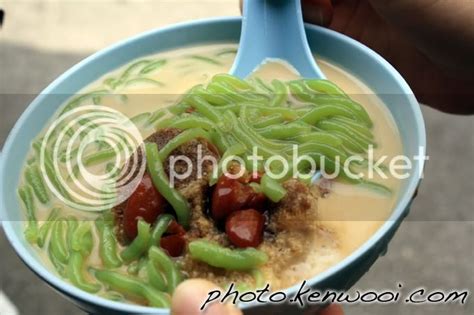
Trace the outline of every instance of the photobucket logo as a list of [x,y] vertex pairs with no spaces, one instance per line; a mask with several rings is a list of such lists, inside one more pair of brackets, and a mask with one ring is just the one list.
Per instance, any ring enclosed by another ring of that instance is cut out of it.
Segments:
[[[329,156],[316,152],[300,154],[299,145],[292,145],[291,155],[275,155],[265,158],[258,153],[259,147],[253,147],[251,156],[231,155],[223,157],[219,162],[214,156],[204,155],[201,144],[197,148],[197,159],[193,162],[188,156],[178,155],[170,156],[170,186],[174,187],[175,182],[183,180],[194,174],[193,168],[197,168],[197,178],[203,178],[203,166],[207,162],[211,162],[213,168],[212,177],[216,177],[220,174],[225,174],[228,178],[241,178],[245,173],[265,172],[268,176],[278,180],[291,178],[309,180],[321,177],[328,179],[334,179],[340,176],[355,180],[361,180],[386,179],[393,178],[402,180],[410,177],[418,162],[430,159],[425,154],[425,147],[419,147],[418,153],[411,157],[403,155],[390,156],[386,155],[376,156],[373,145],[369,146],[366,156],[354,155],[337,155]],[[183,161],[187,165],[184,173],[175,172],[175,166]],[[238,163],[240,167],[237,172],[229,167],[233,163]],[[418,168],[419,176],[423,177],[422,169]]]
[[64,203],[73,208],[88,211],[100,211],[108,209],[126,200],[138,185],[145,171],[146,166],[142,135],[134,124],[123,114],[115,110],[102,106],[89,105],[76,108],[67,112],[54,121],[47,131],[41,143],[40,158],[40,165],[46,184],[55,196]]

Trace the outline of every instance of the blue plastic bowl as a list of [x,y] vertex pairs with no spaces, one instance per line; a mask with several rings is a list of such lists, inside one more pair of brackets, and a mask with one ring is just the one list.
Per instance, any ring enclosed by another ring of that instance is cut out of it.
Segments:
[[[16,196],[16,190],[23,165],[32,140],[45,126],[48,121],[68,96],[76,92],[106,73],[139,57],[181,47],[213,43],[239,42],[241,19],[233,17],[189,22],[151,31],[126,40],[99,52],[87,58],[67,71],[46,88],[29,106],[12,129],[4,147],[0,166],[1,174],[0,198],[1,212],[5,233],[15,250],[28,267],[51,286],[85,310],[94,314],[168,314],[168,309],[151,308],[115,302],[82,291],[60,278],[40,262],[36,254],[23,236],[23,214]],[[425,126],[419,106],[410,88],[398,72],[380,56],[365,46],[345,36],[323,28],[307,25],[307,33],[311,47],[322,57],[342,67],[363,81],[380,96],[392,114],[401,133],[405,154],[411,157],[418,153],[418,148],[426,146]],[[423,161],[415,161],[411,177],[404,181],[397,204],[390,217],[368,241],[341,262],[322,273],[308,280],[308,284],[315,289],[349,289],[370,267],[379,256],[385,253],[388,244],[403,219],[407,214],[420,179],[420,172],[423,168]],[[263,307],[275,314],[300,313],[294,306],[244,305],[246,313],[261,313]],[[297,286],[285,290],[289,294],[296,293]]]

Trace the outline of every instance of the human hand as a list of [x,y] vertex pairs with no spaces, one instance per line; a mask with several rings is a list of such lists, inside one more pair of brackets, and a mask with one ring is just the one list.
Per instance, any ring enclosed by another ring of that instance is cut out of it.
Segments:
[[[196,315],[205,313],[207,315],[242,315],[242,312],[238,308],[231,304],[223,304],[218,302],[210,304],[206,307],[205,311],[200,311],[200,308],[203,303],[208,297],[209,292],[216,289],[216,285],[206,280],[194,279],[185,281],[178,286],[173,295],[171,310],[171,314],[176,315]],[[306,315],[343,315],[342,307],[335,305],[330,305],[330,306],[318,311],[309,311],[304,314]]]
[[391,1],[371,0],[302,0],[305,21],[325,26],[351,37],[365,44],[386,58],[406,79],[420,101],[443,111],[454,113],[474,113],[473,89],[474,77],[474,20],[474,2],[470,0],[395,0]]
[[377,52],[390,62],[404,77],[412,88],[419,101],[445,112],[464,114],[474,113],[474,47],[474,0],[390,0],[302,0],[304,20],[308,22],[322,25],[360,41]]

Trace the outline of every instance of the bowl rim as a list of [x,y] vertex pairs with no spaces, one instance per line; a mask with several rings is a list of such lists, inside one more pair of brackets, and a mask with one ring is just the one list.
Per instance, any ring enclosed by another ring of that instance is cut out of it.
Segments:
[[[96,307],[122,312],[146,314],[169,312],[169,308],[156,308],[125,303],[112,301],[81,290],[55,274],[37,260],[33,256],[23,245],[15,232],[11,221],[6,220],[7,212],[4,198],[0,198],[0,216],[5,235],[19,257],[30,269],[42,279],[61,293],[71,298]],[[169,31],[185,30],[194,26],[217,25],[224,23],[240,22],[242,17],[234,16],[207,18],[188,21],[154,29],[129,37],[96,52],[82,60],[67,70],[41,91],[39,95],[31,102],[12,128],[5,142],[2,153],[10,152],[14,144],[13,140],[21,126],[34,107],[41,103],[44,95],[52,91],[72,74],[96,58],[120,49],[138,40],[144,39],[157,33],[165,33]],[[343,260],[320,273],[308,279],[307,286],[312,286],[333,276],[353,263],[380,241],[402,219],[420,182],[420,178],[412,176],[407,184],[406,191],[400,198],[389,217],[377,230],[372,236]],[[341,40],[358,49],[362,50],[372,58],[396,80],[405,94],[414,113],[418,129],[417,140],[419,146],[423,147],[423,154],[425,154],[426,146],[426,134],[424,121],[419,104],[409,86],[404,79],[393,66],[377,53],[361,43],[347,36],[325,28],[309,24],[305,24],[306,29],[334,37],[337,40]],[[282,291],[289,296],[295,293],[301,284],[296,284]],[[420,173],[424,166],[424,160],[419,159],[413,171]],[[0,174],[3,174],[6,167],[4,153],[0,159]],[[257,303],[246,303],[240,307],[244,309],[253,307]],[[0,186],[0,197],[4,190]],[[177,48],[187,46],[180,44]]]

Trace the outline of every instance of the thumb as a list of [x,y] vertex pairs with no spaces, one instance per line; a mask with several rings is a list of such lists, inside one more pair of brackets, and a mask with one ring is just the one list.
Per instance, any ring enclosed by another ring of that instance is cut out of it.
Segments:
[[218,286],[208,281],[199,279],[193,279],[189,280],[186,280],[177,287],[172,297],[171,314],[176,315],[197,315],[201,314],[212,315],[242,315],[242,313],[236,306],[229,304],[224,304],[217,301],[208,304],[204,310],[201,310],[202,305],[206,302],[210,291],[217,290],[222,290]]

